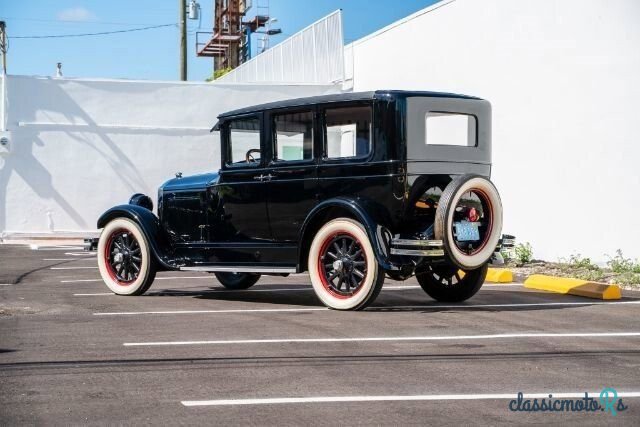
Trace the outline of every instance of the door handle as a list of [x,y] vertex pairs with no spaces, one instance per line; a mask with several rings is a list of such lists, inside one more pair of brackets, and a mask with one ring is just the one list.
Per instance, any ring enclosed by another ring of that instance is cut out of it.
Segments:
[[261,175],[252,177],[254,180],[265,181],[271,181],[272,178],[274,178],[274,176],[270,174],[266,175],[261,174]]

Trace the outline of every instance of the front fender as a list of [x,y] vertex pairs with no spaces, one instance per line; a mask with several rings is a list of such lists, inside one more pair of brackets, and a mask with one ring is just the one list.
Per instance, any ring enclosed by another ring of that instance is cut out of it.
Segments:
[[157,216],[149,210],[140,206],[134,205],[120,205],[112,208],[103,213],[99,218],[96,225],[100,229],[105,227],[111,220],[122,217],[129,219],[139,225],[147,240],[154,256],[160,265],[166,269],[176,269],[166,262],[167,254],[170,248]]
[[305,238],[313,239],[313,236],[306,236],[308,226],[317,218],[327,212],[328,209],[335,208],[339,208],[349,212],[363,225],[372,244],[378,262],[381,267],[386,270],[397,271],[399,267],[391,263],[388,258],[389,252],[387,244],[385,243],[384,234],[386,229],[384,225],[385,221],[383,212],[378,212],[375,205],[360,199],[353,199],[342,197],[326,200],[314,207],[307,216],[301,228],[300,237],[299,241],[301,245]]

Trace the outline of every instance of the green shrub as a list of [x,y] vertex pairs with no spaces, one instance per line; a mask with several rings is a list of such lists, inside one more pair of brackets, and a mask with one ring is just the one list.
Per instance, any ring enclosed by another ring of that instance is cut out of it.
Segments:
[[640,285],[640,273],[636,273],[627,271],[620,274],[613,279],[614,283],[624,285]]
[[594,270],[595,271],[600,270],[600,267],[592,263],[590,258],[584,257],[584,258],[579,254],[574,254],[569,257],[569,260],[566,262],[570,267],[580,269]]
[[533,259],[533,250],[531,244],[527,242],[521,243],[515,246],[514,250],[516,262],[520,264],[525,264],[529,262]]
[[640,273],[640,263],[629,258],[625,258],[621,250],[619,248],[614,257],[609,256],[610,259],[607,263],[608,267],[615,273],[626,273],[624,272]]

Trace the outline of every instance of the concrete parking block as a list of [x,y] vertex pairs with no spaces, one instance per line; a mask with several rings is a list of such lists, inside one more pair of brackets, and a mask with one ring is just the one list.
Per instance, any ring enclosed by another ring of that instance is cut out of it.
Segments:
[[621,299],[621,291],[619,286],[587,281],[573,278],[567,278],[544,275],[532,275],[524,281],[524,286],[527,288],[580,296],[591,298],[607,300],[616,300]]
[[492,283],[513,283],[513,274],[511,270],[502,268],[489,268],[487,274],[485,281]]

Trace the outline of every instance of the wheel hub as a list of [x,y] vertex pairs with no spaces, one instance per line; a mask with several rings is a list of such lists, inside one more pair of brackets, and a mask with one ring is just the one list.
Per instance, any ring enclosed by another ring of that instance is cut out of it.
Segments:
[[135,237],[126,230],[119,229],[113,232],[110,237],[105,248],[105,256],[107,263],[107,267],[112,278],[122,285],[127,285],[133,282],[137,279],[142,267],[141,249]]
[[325,287],[331,292],[337,296],[343,298],[349,297],[355,294],[361,287],[366,276],[367,264],[362,246],[358,240],[350,235],[344,234],[339,234],[327,240],[321,250],[320,269]]

